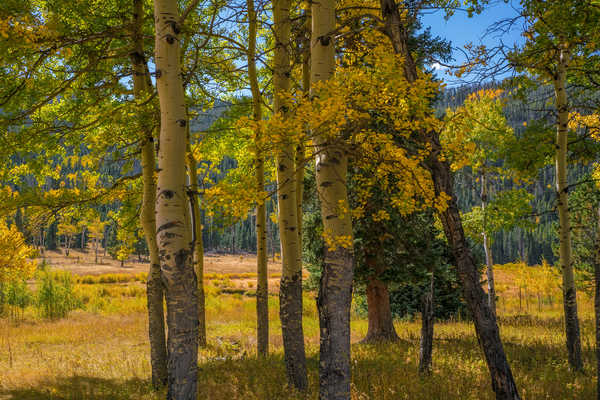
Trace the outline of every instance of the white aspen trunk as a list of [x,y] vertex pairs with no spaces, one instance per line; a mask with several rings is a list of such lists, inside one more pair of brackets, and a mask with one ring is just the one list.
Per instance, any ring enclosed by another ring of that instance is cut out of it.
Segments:
[[[141,129],[141,158],[143,189],[142,204],[140,215],[140,221],[149,251],[150,265],[147,281],[147,289],[148,329],[151,357],[152,383],[154,388],[159,388],[167,384],[167,356],[163,299],[163,288],[160,275],[160,265],[156,233],[155,206],[156,186],[154,174],[156,165],[154,151],[153,125],[142,113],[140,117]],[[131,55],[133,70],[134,95],[137,102],[143,103],[149,95],[152,87],[144,53],[143,36],[143,20],[144,16],[142,0],[133,0],[134,17],[132,38],[134,47],[134,51]]]
[[[306,156],[306,149],[303,141],[301,141],[296,148],[296,157],[295,166],[297,218],[299,262],[300,264],[299,268],[302,272],[302,265],[303,243],[302,237],[303,233],[302,229],[303,223],[303,208],[304,186],[304,180]],[[310,3],[307,2],[305,13],[305,31],[306,35],[305,42],[303,46],[302,63],[302,85],[303,95],[308,98],[310,94],[310,44],[311,22]]]
[[486,172],[484,168],[481,178],[481,195],[483,218],[483,228],[482,232],[484,252],[485,253],[486,269],[488,292],[488,302],[491,310],[494,317],[496,317],[496,296],[494,278],[492,255],[487,230],[487,210],[486,210],[488,198]]
[[558,115],[557,126],[555,163],[556,169],[556,186],[558,203],[557,205],[559,217],[559,236],[560,244],[559,251],[563,280],[563,292],[566,336],[569,364],[574,370],[581,370],[583,366],[581,354],[581,348],[576,293],[572,261],[571,233],[568,204],[568,168],[567,155],[569,107],[566,89],[566,81],[567,69],[570,59],[569,51],[562,46],[557,62],[557,70],[554,79],[554,84],[556,107]]
[[165,294],[167,306],[168,346],[168,387],[167,400],[188,400],[195,399],[197,395],[198,351],[198,317],[197,278],[192,265],[192,253],[191,232],[186,185],[185,156],[187,140],[186,128],[187,124],[186,103],[180,67],[180,35],[179,16],[176,2],[169,0],[154,0],[156,80],[160,103],[161,123],[158,162],[159,166],[156,205],[157,240],[159,252],[162,280],[165,286]]
[[[352,227],[349,209],[342,213],[339,207],[348,208],[347,183],[348,156],[346,148],[335,139],[328,137],[327,132],[315,132],[314,141],[316,145],[316,171],[317,191],[320,200],[325,239],[329,239],[330,245],[326,245],[325,256],[317,303],[319,312],[320,332],[320,362],[319,367],[320,389],[320,398],[330,400],[350,400],[350,382],[351,378],[350,359],[350,310],[352,295],[353,267]],[[335,45],[332,33],[335,28],[335,0],[322,0],[312,3],[311,70],[311,88],[317,82],[329,80],[333,76],[335,68]]]
[[[289,383],[303,392],[308,387],[302,318],[302,275],[300,259],[298,227],[295,163],[295,151],[293,138],[282,137],[282,142],[276,154],[277,186],[279,215],[279,226],[282,262],[282,274],[280,282],[280,314],[286,367]],[[273,83],[274,89],[274,112],[286,117],[289,106],[286,99],[291,83],[291,69],[289,51],[289,44],[291,39],[290,0],[273,0],[275,43]]]
[[[269,326],[268,303],[268,267],[267,258],[266,207],[264,197],[257,200],[255,224],[256,228],[257,262],[257,288],[256,292],[257,306],[257,354],[267,356],[269,347]],[[253,105],[253,120],[258,123],[262,120],[262,97],[259,86],[256,62],[257,16],[255,11],[254,0],[247,0],[249,26],[248,61],[248,73],[252,95]],[[256,190],[261,196],[264,191],[264,166],[265,160],[263,151],[260,147],[262,133],[259,127],[255,133]]]
[[187,159],[190,183],[190,197],[192,200],[191,208],[195,242],[194,243],[194,252],[193,261],[198,283],[197,291],[198,301],[198,319],[199,323],[198,334],[198,338],[199,346],[203,347],[207,347],[206,322],[205,291],[204,290],[204,247],[202,234],[203,230],[201,218],[201,212],[198,194],[199,189],[198,185],[197,166],[197,162],[191,150],[189,142],[188,147]]

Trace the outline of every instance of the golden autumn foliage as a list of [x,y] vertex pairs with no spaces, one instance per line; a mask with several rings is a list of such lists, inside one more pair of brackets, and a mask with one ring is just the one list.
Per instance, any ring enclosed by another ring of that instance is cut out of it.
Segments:
[[22,234],[15,225],[8,226],[5,222],[0,219],[0,281],[11,281],[18,278],[20,279],[32,277],[36,265],[31,259],[35,256],[35,250],[26,243]]
[[[261,122],[261,132],[268,132],[260,145],[270,149],[287,140],[305,144],[310,156],[313,148],[311,132],[324,132],[328,140],[342,142],[350,155],[352,165],[356,170],[353,179],[359,184],[352,189],[357,193],[358,205],[351,210],[338,209],[341,214],[351,211],[353,217],[363,217],[372,212],[368,206],[375,191],[387,191],[391,205],[403,215],[430,208],[445,209],[447,196],[436,196],[430,174],[423,166],[430,149],[416,144],[413,137],[416,132],[440,129],[440,122],[431,110],[431,102],[439,88],[439,83],[433,82],[429,75],[424,74],[412,85],[403,78],[403,61],[401,57],[390,52],[385,39],[379,33],[367,33],[367,43],[357,45],[358,50],[343,57],[337,66],[335,76],[327,82],[319,82],[312,85],[312,98],[290,94],[287,103],[293,105],[285,120],[277,116]],[[374,219],[382,220],[390,217],[374,209]],[[325,237],[327,243],[332,244],[334,239]],[[338,242],[346,242],[347,238],[338,238]],[[255,123],[247,120],[248,126]]]
[[591,137],[596,140],[600,140],[600,114],[594,113],[593,114],[583,115],[577,112],[571,112],[569,115],[569,123],[568,127],[573,130],[580,129],[586,129]]

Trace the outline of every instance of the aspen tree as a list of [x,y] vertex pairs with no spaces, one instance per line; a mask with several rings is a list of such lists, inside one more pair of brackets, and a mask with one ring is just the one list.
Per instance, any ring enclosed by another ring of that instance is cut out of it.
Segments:
[[206,347],[207,343],[206,328],[206,313],[204,283],[204,247],[202,234],[203,230],[201,218],[201,214],[200,205],[198,201],[198,191],[199,193],[197,170],[197,161],[190,146],[188,133],[187,165],[190,183],[189,188],[189,193],[191,201],[191,211],[192,225],[194,232],[193,236],[194,240],[193,249],[194,249],[193,260],[194,270],[197,276],[198,316],[198,342],[200,347]]
[[422,314],[421,336],[419,350],[419,373],[424,374],[429,374],[431,370],[433,342],[434,320],[434,271],[432,267],[431,273],[429,289],[424,295],[423,293],[421,314]]
[[569,106],[566,88],[567,70],[570,59],[570,51],[565,44],[561,42],[556,61],[556,71],[552,79],[554,88],[557,113],[556,132],[556,152],[555,157],[557,204],[559,219],[559,259],[563,276],[563,298],[565,321],[566,340],[569,363],[575,370],[583,370],[583,364],[581,352],[581,342],[577,306],[577,302],[572,259],[571,232],[569,216],[568,197],[567,156],[568,136]]
[[[317,191],[320,201],[326,246],[317,304],[319,312],[320,334],[319,394],[321,399],[335,400],[350,399],[350,310],[352,295],[353,267],[352,234],[351,216],[348,209],[347,180],[348,156],[345,147],[325,132],[313,132],[316,149],[316,169]],[[312,3],[311,68],[311,91],[317,85],[327,81],[334,75],[335,63],[335,41],[332,33],[335,28],[335,0],[322,0]]]
[[593,61],[598,41],[597,23],[600,10],[588,1],[575,1],[551,2],[536,0],[523,0],[522,16],[526,18],[527,23],[524,34],[526,41],[522,47],[510,53],[508,57],[511,65],[519,70],[527,71],[529,75],[546,83],[551,83],[554,90],[554,105],[556,110],[555,165],[557,205],[559,224],[559,261],[563,276],[563,300],[565,320],[566,342],[569,364],[575,370],[581,370],[583,366],[575,284],[574,280],[570,223],[568,199],[568,157],[569,113],[577,107],[572,103],[586,96],[569,98],[567,83],[570,78],[576,80],[589,74],[586,69],[595,65]]
[[[266,207],[264,198],[259,198],[257,202],[256,211],[257,268],[257,288],[256,292],[257,306],[257,351],[259,355],[268,355],[269,343],[268,289],[268,277],[266,219]],[[257,16],[253,0],[247,0],[249,26],[247,55],[248,61],[248,74],[252,96],[253,119],[256,123],[255,140],[256,189],[260,197],[264,191],[265,181],[265,172],[264,167],[265,159],[261,144],[262,134],[259,122],[262,120],[262,96],[260,90],[257,73],[256,58]]]
[[483,227],[482,231],[483,245],[485,257],[488,292],[488,304],[495,318],[496,314],[496,296],[494,280],[493,265],[492,252],[489,241],[487,226],[488,214],[486,209],[488,201],[487,178],[484,165],[481,176],[481,207],[483,215]]
[[[152,383],[155,388],[166,385],[167,381],[167,354],[165,338],[165,328],[163,302],[163,289],[160,274],[160,264],[156,237],[155,202],[156,185],[154,180],[155,164],[153,130],[153,126],[147,126],[148,122],[141,119],[142,132],[141,157],[143,188],[142,203],[140,215],[140,221],[148,247],[150,262],[150,269],[147,280],[148,329],[151,355]],[[133,66],[133,88],[136,101],[143,102],[150,91],[150,79],[144,54],[142,27],[144,17],[142,0],[133,0],[133,39],[134,51],[130,54]]]
[[[509,230],[516,226],[527,226],[522,214],[515,216],[516,211],[522,209],[516,204],[511,204],[514,208],[507,209],[508,213],[501,213],[498,200],[507,199],[509,194],[515,194],[514,200],[527,202],[526,198],[519,196],[520,191],[511,191],[505,190],[495,194],[496,199],[491,197],[489,191],[490,181],[510,178],[512,171],[506,170],[506,163],[502,160],[508,145],[514,138],[513,129],[508,126],[504,112],[504,102],[501,97],[503,90],[480,90],[467,98],[462,106],[455,110],[447,110],[444,130],[439,135],[451,161],[451,169],[458,170],[470,165],[472,175],[479,177],[481,206],[475,207],[464,216],[463,223],[467,228],[467,236],[484,247],[488,293],[488,302],[491,310],[496,316],[496,294],[494,281],[493,260],[490,237],[501,229]],[[477,221],[475,229],[469,229],[468,220]]]
[[[302,239],[303,211],[304,183],[304,178],[306,158],[306,149],[302,138],[301,137],[296,149],[295,165],[296,193],[297,219],[299,261],[300,265],[298,269],[302,270],[302,263],[303,243]],[[305,35],[303,39],[302,58],[301,75],[302,73],[302,88],[303,96],[310,97],[310,40],[311,24],[310,3],[306,2],[304,15],[305,23],[303,31]]]
[[185,157],[187,138],[187,125],[186,102],[181,74],[179,34],[181,30],[177,3],[169,0],[155,0],[155,51],[157,86],[160,101],[161,123],[158,160],[159,166],[156,201],[157,217],[157,239],[159,251],[162,279],[165,286],[165,294],[167,306],[168,345],[168,399],[179,400],[195,399],[197,395],[198,320],[197,287],[197,278],[192,266],[191,231],[188,209],[188,200],[186,189]]
[[[280,287],[280,312],[286,369],[290,384],[300,390],[306,390],[308,384],[307,380],[306,363],[302,322],[302,273],[300,259],[296,190],[295,155],[293,139],[283,134],[281,147],[276,152],[277,189],[279,214],[279,228],[282,253],[282,273]],[[275,0],[273,4],[275,46],[273,82],[274,90],[274,112],[285,119],[289,106],[287,98],[291,83],[290,77],[291,73],[289,46],[291,27],[290,12],[291,0]]]
[[[462,284],[463,296],[467,303],[472,314],[477,334],[486,359],[492,382],[492,387],[498,399],[520,399],[516,385],[501,342],[498,326],[488,303],[486,295],[479,282],[479,273],[465,237],[453,187],[453,179],[448,162],[440,159],[442,149],[439,140],[439,134],[435,132],[423,132],[422,142],[431,149],[428,164],[435,187],[436,195],[448,197],[447,206],[439,215],[447,238],[455,257],[459,276]],[[395,52],[404,56],[404,67],[406,80],[414,83],[418,76],[416,65],[408,48],[408,39],[406,29],[395,0],[381,0],[380,4],[385,25],[384,30],[386,34],[390,39]]]

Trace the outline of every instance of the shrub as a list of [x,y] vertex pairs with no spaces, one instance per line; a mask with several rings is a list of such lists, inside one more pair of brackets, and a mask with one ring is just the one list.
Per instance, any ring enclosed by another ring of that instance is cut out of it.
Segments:
[[72,277],[70,273],[65,271],[59,271],[43,270],[38,273],[38,281],[37,304],[40,315],[45,318],[54,319],[66,317],[70,311],[82,307],[82,302],[75,294],[73,290]]
[[28,288],[25,280],[13,280],[6,282],[0,282],[0,316],[8,315],[11,319],[18,320],[20,316],[22,318],[25,308],[31,304],[33,296]]

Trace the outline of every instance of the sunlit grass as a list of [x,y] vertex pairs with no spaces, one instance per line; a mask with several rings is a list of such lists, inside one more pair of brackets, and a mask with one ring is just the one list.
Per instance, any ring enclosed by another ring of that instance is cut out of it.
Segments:
[[[164,399],[164,392],[154,393],[150,386],[150,370],[144,285],[138,278],[126,282],[102,283],[99,277],[95,283],[77,283],[74,290],[82,300],[84,309],[73,312],[65,319],[45,322],[31,310],[26,310],[23,322],[17,325],[0,319],[0,399]],[[216,282],[236,279],[229,276],[215,276],[207,281],[208,348],[200,350],[199,399],[316,399],[318,395],[318,317],[313,293],[306,293],[304,300],[304,331],[306,336],[310,389],[305,396],[287,389],[276,295],[270,296],[271,355],[264,359],[255,357],[256,304],[253,295],[224,294]],[[356,343],[366,335],[367,322],[356,315],[352,315],[353,399],[493,399],[488,373],[471,322],[453,321],[435,324],[433,375],[420,377],[417,372],[420,324],[418,320],[396,322],[396,328],[401,340],[389,345],[364,345]],[[590,399],[594,397],[593,311],[591,297],[581,292],[579,306],[582,325],[585,374],[572,374],[567,366],[560,298],[542,307],[530,306],[529,313],[511,297],[499,304],[501,332],[517,383],[524,399]],[[507,289],[504,295],[511,296],[509,275],[500,278]]]

